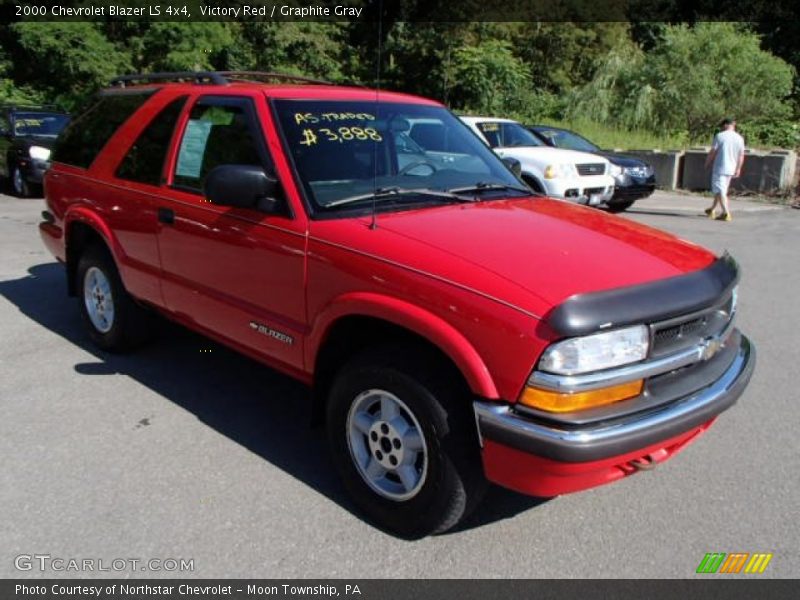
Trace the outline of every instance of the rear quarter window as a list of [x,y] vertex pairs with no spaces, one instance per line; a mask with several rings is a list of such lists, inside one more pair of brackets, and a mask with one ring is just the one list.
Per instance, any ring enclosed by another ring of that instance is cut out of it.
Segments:
[[91,106],[70,124],[59,139],[53,151],[52,161],[63,163],[83,168],[88,168],[117,129],[152,95],[153,91],[149,90],[145,92],[129,93],[110,93],[99,96]]
[[139,136],[128,151],[116,172],[118,178],[154,185],[160,185],[165,160],[169,145],[179,116],[188,96],[181,96],[170,103],[155,117]]

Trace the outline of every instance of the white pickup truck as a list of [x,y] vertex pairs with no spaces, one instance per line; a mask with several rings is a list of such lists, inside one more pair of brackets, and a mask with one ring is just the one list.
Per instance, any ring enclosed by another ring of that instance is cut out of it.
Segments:
[[614,181],[611,163],[604,157],[588,153],[549,147],[519,123],[508,119],[481,117],[461,117],[499,156],[518,159],[522,166],[522,177],[533,190],[551,196],[593,206],[603,205],[612,198],[614,191]]

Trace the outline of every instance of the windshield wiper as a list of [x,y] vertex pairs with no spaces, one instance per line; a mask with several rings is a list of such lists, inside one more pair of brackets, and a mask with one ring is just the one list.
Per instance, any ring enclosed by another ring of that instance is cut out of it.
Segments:
[[520,186],[516,186],[499,183],[477,182],[475,185],[458,188],[452,188],[446,191],[456,194],[471,193],[479,193],[485,191],[510,190],[524,193],[526,195],[535,195],[530,189]]
[[407,195],[419,195],[437,198],[459,202],[474,202],[473,198],[466,197],[458,195],[457,190],[436,190],[428,188],[413,188],[386,187],[379,188],[369,193],[351,196],[339,199],[324,205],[325,209],[348,204],[356,203],[367,200],[385,200]]

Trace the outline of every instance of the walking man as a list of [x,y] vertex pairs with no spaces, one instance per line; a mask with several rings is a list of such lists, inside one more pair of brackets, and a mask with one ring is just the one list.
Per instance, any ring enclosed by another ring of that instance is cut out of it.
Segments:
[[[706,170],[713,163],[711,182],[711,188],[714,195],[714,200],[710,208],[705,210],[706,216],[719,220],[728,221],[732,220],[729,206],[728,189],[732,178],[739,177],[744,160],[745,146],[742,136],[735,131],[736,121],[730,118],[725,118],[721,124],[721,130],[714,137],[711,151],[708,155],[705,164]],[[718,203],[723,208],[719,216],[714,215]]]

